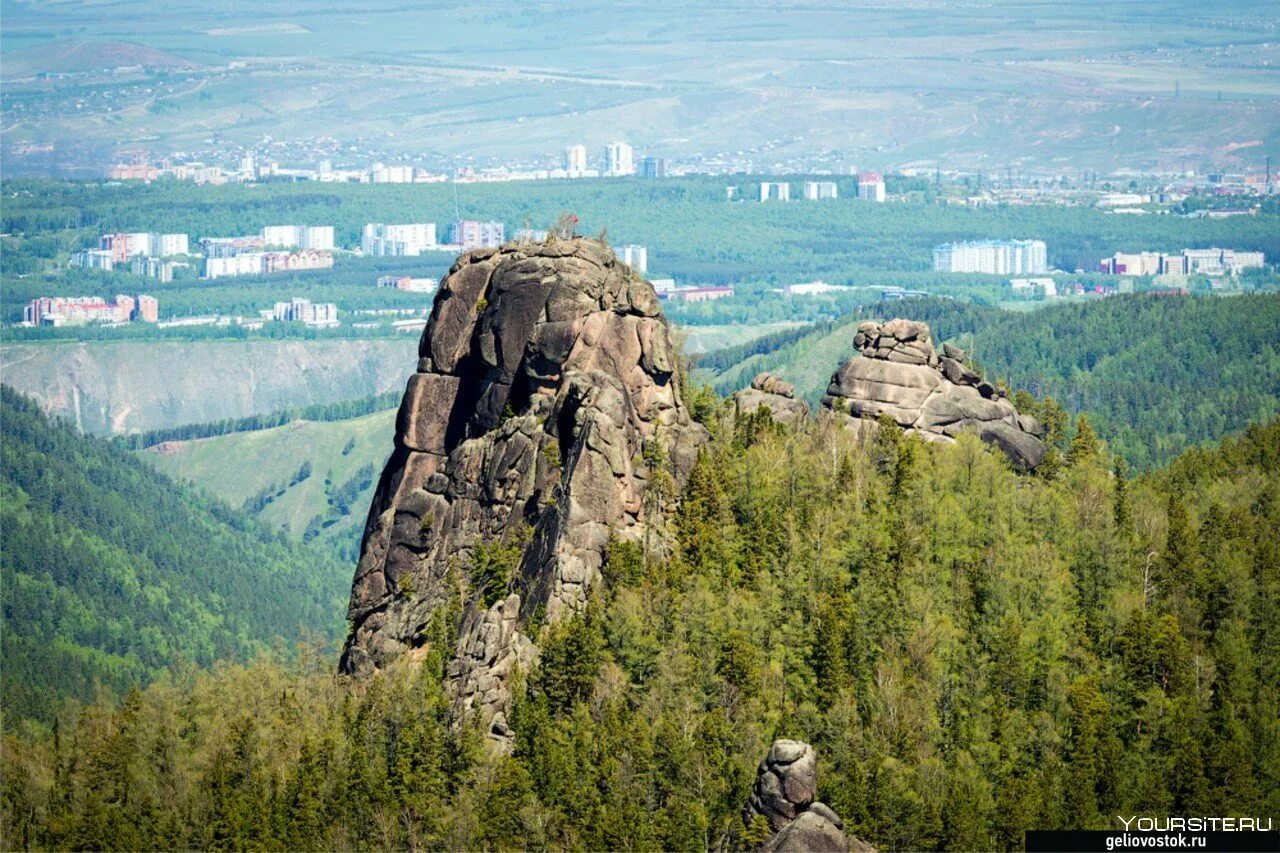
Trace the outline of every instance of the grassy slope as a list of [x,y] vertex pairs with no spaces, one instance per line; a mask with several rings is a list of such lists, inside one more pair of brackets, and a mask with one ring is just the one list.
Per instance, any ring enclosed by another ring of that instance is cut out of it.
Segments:
[[798,395],[814,402],[824,393],[833,372],[852,351],[852,334],[857,321],[851,320],[826,332],[815,332],[773,353],[757,354],[742,361],[728,370],[713,376],[702,375],[697,378],[710,382],[720,393],[725,394],[749,384],[754,376],[763,371],[769,371],[795,384]]
[[[325,484],[327,478],[335,487],[347,481],[364,465],[371,464],[377,475],[391,449],[396,411],[388,410],[353,419],[333,422],[298,421],[276,428],[184,442],[174,442],[139,452],[142,458],[170,476],[190,481],[239,508],[252,496],[273,485],[284,487],[284,493],[259,512],[260,520],[299,540],[315,516],[329,513]],[[353,500],[351,513],[322,532],[314,544],[342,551],[359,538],[373,486],[373,482]],[[291,488],[288,484],[305,461],[311,462],[312,476]],[[355,439],[355,447],[345,456],[342,452],[349,440]]]

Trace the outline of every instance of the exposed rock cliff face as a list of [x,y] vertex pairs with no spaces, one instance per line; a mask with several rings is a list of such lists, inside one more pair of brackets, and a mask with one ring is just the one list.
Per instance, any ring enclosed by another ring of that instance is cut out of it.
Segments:
[[348,613],[353,627],[340,665],[346,673],[366,674],[423,651],[427,629],[438,609],[464,591],[467,599],[448,676],[456,714],[477,711],[495,739],[507,739],[508,676],[516,665],[526,670],[538,654],[526,627],[532,616],[555,622],[583,606],[590,586],[597,581],[610,535],[639,540],[648,524],[662,537],[662,520],[645,509],[646,448],[660,449],[677,481],[687,473],[707,435],[683,407],[669,331],[652,287],[598,242],[578,239],[469,252],[457,261],[440,288],[399,413],[395,446],[371,506]]
[[1039,465],[1047,449],[1040,439],[1044,431],[1034,418],[1019,414],[998,389],[963,363],[964,353],[948,345],[941,356],[937,355],[927,324],[897,318],[884,324],[869,321],[859,325],[853,343],[862,353],[846,362],[833,376],[822,405],[853,418],[850,424],[862,427],[884,413],[904,428],[930,440],[951,441],[962,431],[972,430],[984,441],[998,446],[1017,468],[1030,469]]
[[764,851],[836,851],[840,853],[870,851],[874,849],[856,837],[851,842],[844,832],[843,822],[830,807],[817,800],[817,762],[815,753],[809,745],[799,741],[781,739],[774,742],[767,756],[760,764],[756,781],[742,814],[743,825],[750,826],[757,816],[766,819],[773,834],[759,848]]
[[803,401],[795,399],[795,389],[793,385],[769,373],[765,372],[756,376],[750,387],[737,392],[733,395],[739,414],[751,414],[763,407],[768,407],[774,420],[792,425],[803,420],[809,413],[809,405]]
[[57,344],[25,343],[0,345],[0,372],[5,383],[35,398],[45,412],[73,422],[83,433],[117,435],[273,413],[288,408],[353,400],[398,390],[413,369],[411,340],[384,340],[110,341]]

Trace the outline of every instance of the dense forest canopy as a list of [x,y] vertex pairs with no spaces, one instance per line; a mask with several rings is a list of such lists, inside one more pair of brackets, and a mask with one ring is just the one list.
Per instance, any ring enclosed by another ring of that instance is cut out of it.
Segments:
[[175,483],[108,441],[79,434],[71,426],[47,419],[34,403],[5,386],[0,386],[0,420],[4,425],[0,512],[5,544],[0,554],[3,583],[2,711],[7,725],[27,717],[51,721],[67,697],[90,701],[100,687],[113,694],[147,682],[173,667],[246,659],[284,641],[286,647],[304,635],[328,643],[339,637],[350,569],[327,556],[273,534],[242,513]]
[[541,663],[523,676],[511,722],[517,737],[510,757],[484,751],[477,731],[448,727],[441,686],[466,591],[439,610],[417,665],[358,684],[338,679],[323,654],[311,667],[285,668],[269,660],[233,665],[61,713],[58,729],[4,738],[1,830],[15,847],[193,848],[705,849],[745,844],[738,815],[758,762],[775,736],[805,738],[819,754],[819,792],[856,834],[883,849],[1017,849],[1027,828],[1105,827],[1115,814],[1265,815],[1280,812],[1280,514],[1280,422],[1250,428],[1218,449],[1190,451],[1164,470],[1133,480],[1082,420],[1069,441],[1059,423],[1050,426],[1059,462],[1043,474],[1021,476],[970,435],[951,446],[927,445],[888,426],[864,443],[822,418],[791,433],[764,415],[735,419],[729,406],[701,403],[696,408],[715,436],[695,466],[677,510],[664,495],[650,496],[672,514],[676,544],[666,557],[618,542],[610,547],[602,585],[584,614],[540,629]]

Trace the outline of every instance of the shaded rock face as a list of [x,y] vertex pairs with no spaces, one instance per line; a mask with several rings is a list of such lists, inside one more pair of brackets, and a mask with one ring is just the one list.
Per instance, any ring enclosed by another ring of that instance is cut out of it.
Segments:
[[409,379],[398,417],[395,444],[370,508],[349,608],[351,631],[341,662],[343,672],[365,676],[404,658],[424,657],[427,629],[442,606],[467,594],[447,682],[457,720],[476,711],[496,740],[508,739],[509,675],[517,666],[525,671],[538,659],[536,645],[524,628],[533,615],[552,623],[580,609],[599,573],[610,536],[640,540],[646,522],[661,527],[661,518],[644,518],[645,447],[661,444],[677,482],[688,472],[707,433],[691,420],[680,398],[675,351],[652,287],[595,240],[577,239],[474,251],[460,257],[442,283],[420,345],[417,372]]
[[775,421],[793,425],[805,419],[809,412],[809,406],[803,401],[794,398],[795,389],[793,385],[769,373],[765,372],[756,376],[750,387],[736,392],[733,396],[739,414],[747,415],[755,413],[762,407],[767,407]]
[[882,325],[871,320],[858,325],[853,344],[862,353],[843,364],[833,376],[822,405],[856,419],[851,424],[863,427],[884,413],[902,427],[930,440],[951,441],[962,431],[972,430],[984,441],[1000,448],[1017,468],[1028,471],[1040,464],[1046,451],[1041,426],[1029,415],[1020,415],[997,388],[963,363],[964,353],[947,344],[941,357],[936,353],[927,324],[896,318]]
[[[743,824],[749,826],[757,816],[766,818],[773,833],[760,848],[765,851],[837,851],[845,853],[850,850],[850,839],[845,835],[843,822],[828,806],[817,800],[817,764],[815,752],[808,744],[799,741],[780,739],[774,742],[768,754],[759,767],[756,781],[742,813]],[[853,850],[871,849],[855,837]]]

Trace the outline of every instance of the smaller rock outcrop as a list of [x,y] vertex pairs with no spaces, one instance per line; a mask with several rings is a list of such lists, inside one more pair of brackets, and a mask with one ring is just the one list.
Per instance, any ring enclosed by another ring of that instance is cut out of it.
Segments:
[[743,825],[750,827],[757,818],[764,818],[773,834],[758,848],[769,853],[787,851],[874,851],[871,847],[855,837],[851,842],[843,831],[844,823],[830,807],[817,800],[817,763],[815,751],[806,743],[794,740],[780,739],[774,742],[768,754],[759,766],[757,778],[742,814]]
[[964,363],[964,352],[947,344],[939,357],[926,323],[896,318],[884,324],[870,321],[858,325],[853,342],[861,354],[844,363],[833,376],[822,405],[851,418],[850,424],[863,429],[885,414],[900,426],[929,440],[950,442],[963,431],[974,431],[984,441],[1000,448],[1017,468],[1025,470],[1036,468],[1044,457],[1043,428],[1032,416],[1020,415],[998,388]]
[[733,396],[739,414],[747,415],[753,414],[763,407],[767,407],[775,421],[793,425],[805,419],[809,412],[809,407],[804,401],[795,399],[795,389],[793,385],[765,371],[756,376],[749,388],[737,391]]

